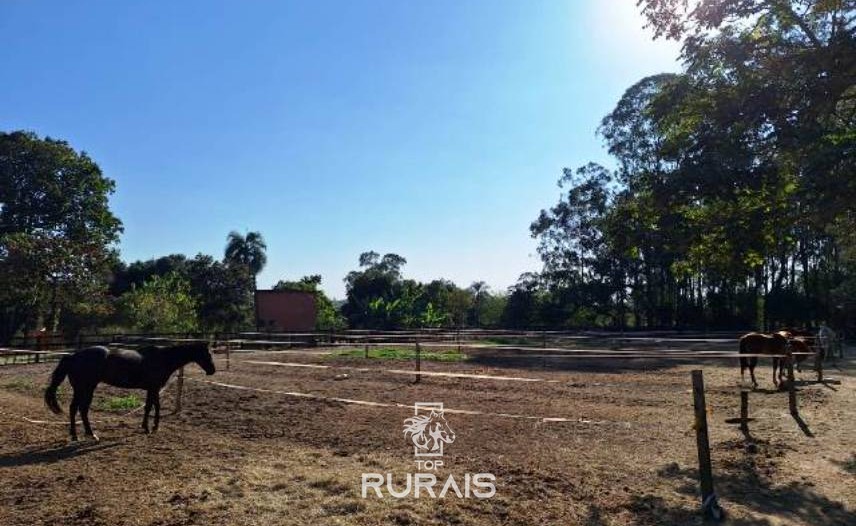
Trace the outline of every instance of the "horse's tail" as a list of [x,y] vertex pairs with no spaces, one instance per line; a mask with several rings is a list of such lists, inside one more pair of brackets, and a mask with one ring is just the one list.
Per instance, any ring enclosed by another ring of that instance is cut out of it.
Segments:
[[44,400],[47,407],[56,414],[61,414],[62,410],[59,405],[56,396],[58,387],[62,384],[68,374],[69,364],[71,355],[62,357],[52,374],[49,386],[45,389],[44,396]]
[[[751,353],[751,349],[749,349],[749,341],[744,335],[739,341],[739,354],[747,354]],[[739,360],[741,369],[741,373],[746,367],[754,367],[754,364],[752,362],[756,359],[752,358],[752,359],[740,356]]]

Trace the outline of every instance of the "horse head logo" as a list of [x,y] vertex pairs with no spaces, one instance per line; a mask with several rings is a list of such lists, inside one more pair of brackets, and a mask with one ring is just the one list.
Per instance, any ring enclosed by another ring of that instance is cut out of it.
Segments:
[[414,452],[416,456],[443,456],[443,445],[453,443],[455,439],[455,434],[444,417],[441,403],[436,409],[436,404],[430,404],[435,407],[428,412],[419,413],[420,406],[429,404],[416,404],[416,416],[408,418],[404,421],[404,436],[410,438],[414,446]]

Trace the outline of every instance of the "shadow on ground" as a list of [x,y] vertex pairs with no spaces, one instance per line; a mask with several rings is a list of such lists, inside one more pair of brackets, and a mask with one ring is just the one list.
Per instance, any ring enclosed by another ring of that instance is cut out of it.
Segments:
[[[524,368],[579,372],[606,373],[637,372],[654,371],[672,368],[684,364],[698,364],[700,360],[689,358],[628,358],[622,357],[612,358],[568,357],[554,354],[549,356],[532,356],[524,354],[505,354],[499,357],[494,350],[490,355],[486,352],[474,352],[468,351],[469,357],[468,362],[490,367],[503,368]],[[727,363],[727,360],[705,360],[704,363]]]
[[[742,440],[719,444],[729,449],[742,448],[742,454],[728,457],[714,468],[715,489],[728,514],[728,502],[735,503],[756,513],[789,518],[812,526],[856,524],[856,513],[848,510],[844,504],[820,494],[809,484],[796,482],[778,485],[773,483],[770,477],[773,471],[768,459],[774,444],[765,440],[756,440],[744,426]],[[629,508],[645,523],[670,523],[681,524],[690,523],[691,518],[684,515],[688,510],[681,508],[667,508],[660,502],[650,502],[653,497],[646,500],[639,498]],[[663,466],[658,472],[659,477],[674,479],[679,483],[676,491],[688,495],[698,496],[698,471],[693,468],[681,468],[675,463]],[[729,518],[728,524],[747,525],[772,525],[770,521],[762,518],[742,519]],[[856,469],[856,455],[849,460],[840,463],[843,470]],[[692,516],[699,517],[697,510],[689,510]]]
[[113,448],[122,444],[118,442],[80,442],[60,445],[53,445],[42,447],[26,449],[22,451],[0,454],[0,467],[13,467],[40,464],[50,464],[83,455],[93,452]]

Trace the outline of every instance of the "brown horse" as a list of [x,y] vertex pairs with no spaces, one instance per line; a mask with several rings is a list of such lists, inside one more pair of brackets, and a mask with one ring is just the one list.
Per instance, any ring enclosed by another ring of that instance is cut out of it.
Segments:
[[793,356],[795,365],[798,372],[802,372],[800,364],[808,358],[810,353],[816,353],[815,344],[815,336],[811,331],[802,329],[795,329],[786,328],[777,332],[785,337],[790,341],[792,353],[800,353]]
[[[784,355],[787,351],[789,341],[786,335],[781,332],[770,335],[752,332],[747,334],[740,338],[739,345],[739,354],[755,354]],[[740,357],[741,379],[745,377],[745,370],[748,366],[754,389],[758,386],[754,373],[754,369],[757,364],[758,357]],[[779,386],[779,381],[783,376],[781,365],[781,359],[777,357],[773,357],[773,381],[775,386]],[[779,375],[776,374],[778,368]]]

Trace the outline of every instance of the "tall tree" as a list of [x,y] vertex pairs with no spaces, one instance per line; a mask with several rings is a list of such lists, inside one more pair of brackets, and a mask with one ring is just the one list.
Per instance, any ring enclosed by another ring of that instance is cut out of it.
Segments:
[[[267,247],[261,233],[257,232],[250,232],[243,236],[235,231],[231,231],[227,237],[227,244],[224,253],[224,263],[231,265],[238,265],[243,266],[248,269],[252,277],[253,292],[257,291],[257,276],[265,266],[267,261],[266,252]],[[258,327],[258,307],[254,294],[254,307],[257,329]]]
[[359,257],[359,270],[351,271],[346,277],[347,300],[342,310],[352,327],[387,328],[402,324],[413,317],[412,304],[418,294],[417,288],[403,282],[401,272],[406,259],[396,254],[387,254],[382,257],[375,251],[363,252]]
[[475,327],[480,327],[481,321],[481,301],[484,295],[490,289],[484,281],[475,281],[470,285],[469,290],[471,291],[473,299],[473,317]]
[[[571,187],[556,206],[543,212],[531,227],[544,262],[542,318],[550,324],[585,319],[592,307],[595,321],[605,316],[622,325],[628,318],[637,326],[769,327],[779,323],[809,323],[831,318],[837,310],[834,299],[849,281],[842,225],[853,225],[853,207],[856,197],[856,39],[856,0],[698,0],[639,0],[639,4],[656,36],[682,41],[683,73],[649,76],[630,87],[598,130],[618,164],[614,174],[590,165],[576,172],[568,170],[560,182]],[[519,306],[528,289],[519,287],[513,303]]]
[[184,264],[184,272],[190,285],[190,289],[195,301],[197,316],[200,328],[206,331],[238,331],[252,326],[253,304],[253,285],[251,272],[245,265],[230,265],[219,262],[209,255],[200,254]]
[[266,254],[267,246],[261,233],[257,232],[248,232],[245,237],[236,231],[231,231],[227,237],[227,244],[224,253],[224,263],[243,265],[248,268],[253,277],[253,288],[256,289],[256,277],[265,266],[267,262],[267,258]]
[[99,302],[104,293],[109,267],[115,259],[114,246],[122,229],[121,222],[109,210],[108,199],[115,189],[115,183],[103,175],[97,164],[84,152],[77,152],[64,141],[39,137],[31,132],[0,133],[0,342],[26,326],[34,327],[38,322],[53,330],[58,329],[63,309],[75,309],[90,300]]

